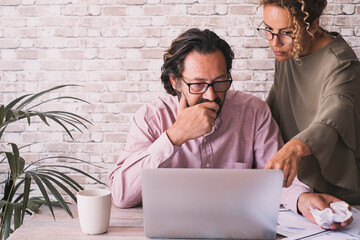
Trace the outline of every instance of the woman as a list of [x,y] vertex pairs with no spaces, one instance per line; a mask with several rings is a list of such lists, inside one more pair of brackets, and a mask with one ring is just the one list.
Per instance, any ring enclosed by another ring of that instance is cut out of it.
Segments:
[[290,186],[296,176],[304,183],[309,186],[316,192],[331,194],[351,204],[360,204],[360,62],[351,48],[338,33],[330,33],[319,26],[319,19],[327,4],[327,0],[261,0],[259,5],[264,7],[264,20],[258,28],[259,34],[267,40],[275,55],[275,68],[274,83],[268,97],[267,102],[271,109],[273,116],[279,125],[286,143],[269,161],[266,168],[283,169],[286,187]]

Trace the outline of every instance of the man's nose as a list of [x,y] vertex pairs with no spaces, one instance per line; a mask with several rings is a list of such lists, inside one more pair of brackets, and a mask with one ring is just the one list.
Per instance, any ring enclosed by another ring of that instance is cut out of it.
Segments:
[[207,91],[203,93],[203,98],[208,100],[211,101],[215,100],[217,97],[217,95],[215,91],[214,90],[213,86],[209,86],[207,90],[205,90]]

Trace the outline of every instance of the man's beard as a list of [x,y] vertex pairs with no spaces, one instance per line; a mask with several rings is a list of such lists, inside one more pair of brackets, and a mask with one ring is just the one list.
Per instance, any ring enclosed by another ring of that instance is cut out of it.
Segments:
[[[217,97],[213,100],[211,101],[207,99],[205,99],[201,97],[200,97],[195,104],[196,105],[201,103],[210,102],[214,102],[218,104],[219,108],[218,112],[217,113],[217,117],[218,117],[222,108],[223,104],[223,102]],[[180,99],[183,94],[182,93],[178,88],[176,91],[176,93],[177,95],[180,102]],[[188,102],[186,98],[186,101],[187,107],[191,107],[190,106]],[[185,95],[184,96],[185,98]]]

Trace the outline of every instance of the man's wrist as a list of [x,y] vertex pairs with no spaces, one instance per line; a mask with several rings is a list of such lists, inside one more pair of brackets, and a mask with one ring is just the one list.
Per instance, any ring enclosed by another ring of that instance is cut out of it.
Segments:
[[181,146],[184,142],[178,135],[178,131],[174,130],[171,126],[167,131],[166,129],[166,133],[171,143],[176,146]]

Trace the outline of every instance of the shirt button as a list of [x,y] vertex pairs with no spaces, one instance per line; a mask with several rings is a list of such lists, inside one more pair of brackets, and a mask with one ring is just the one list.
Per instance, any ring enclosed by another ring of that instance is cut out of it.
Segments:
[[208,140],[204,138],[203,142],[206,143],[207,141]]
[[206,166],[208,169],[210,167],[210,163],[207,163]]

